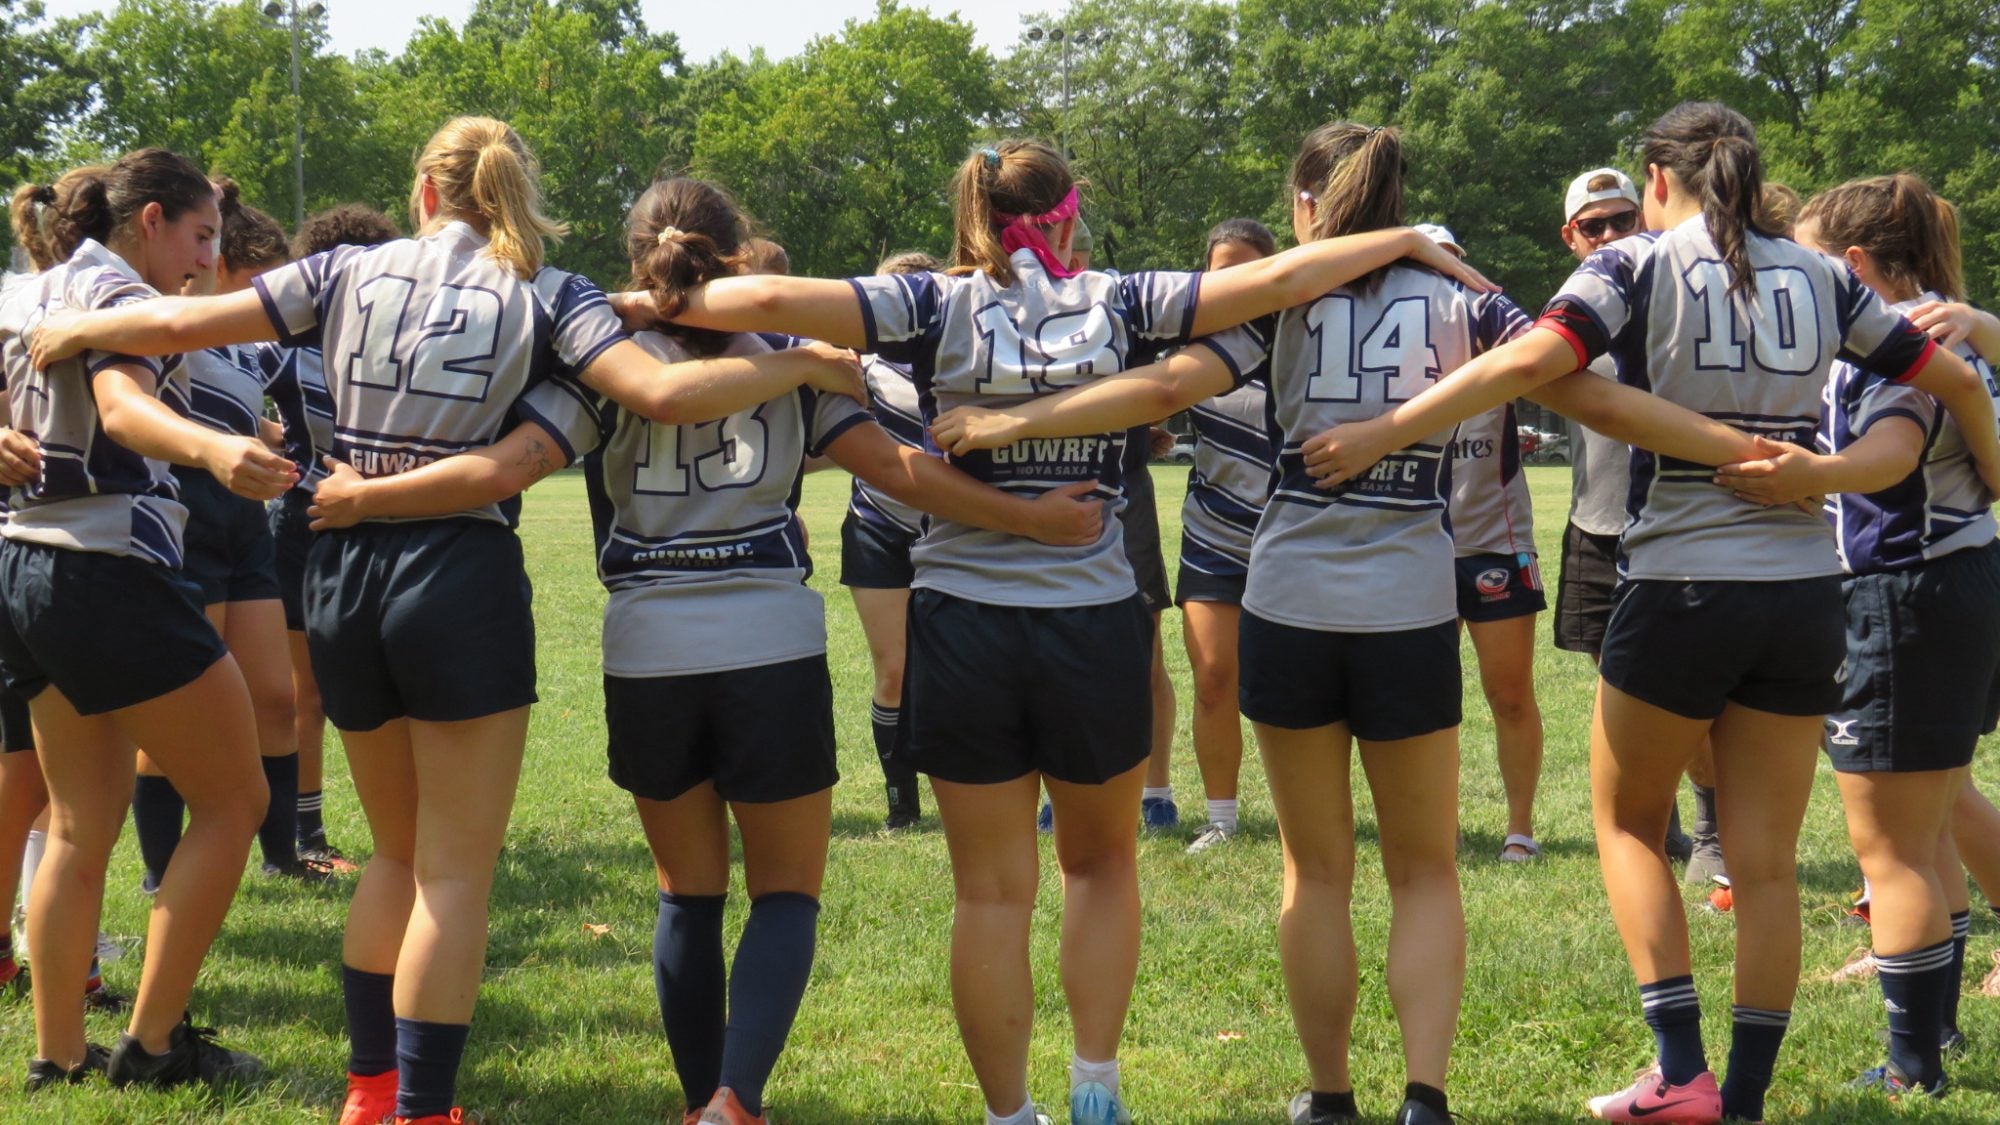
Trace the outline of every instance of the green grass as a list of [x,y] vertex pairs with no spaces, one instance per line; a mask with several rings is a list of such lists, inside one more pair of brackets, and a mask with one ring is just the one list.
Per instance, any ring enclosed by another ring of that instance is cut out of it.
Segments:
[[[540,620],[542,702],[535,712],[524,782],[496,886],[487,974],[460,1090],[462,1102],[502,1124],[661,1122],[681,1107],[653,999],[649,954],[654,902],[651,869],[629,801],[604,779],[598,657],[601,591],[594,579],[581,477],[566,473],[535,489],[522,524]],[[1548,861],[1519,867],[1495,862],[1505,816],[1486,709],[1469,677],[1463,790],[1470,971],[1452,1081],[1454,1105],[1476,1123],[1579,1121],[1585,1096],[1619,1086],[1652,1052],[1605,902],[1590,836],[1585,740],[1593,679],[1589,661],[1542,642],[1536,672],[1549,740],[1538,822]],[[870,665],[850,601],[833,581],[847,478],[836,471],[808,479],[803,509],[823,568],[813,585],[827,595],[842,767],[817,966],[803,1011],[770,1090],[774,1116],[787,1123],[977,1122],[981,1107],[951,1019],[945,956],[952,899],[944,842],[934,823],[898,839],[879,836],[879,782],[867,723]],[[1188,834],[1141,844],[1146,943],[1122,1057],[1129,1102],[1144,1123],[1276,1122],[1305,1077],[1283,997],[1274,944],[1281,858],[1261,772],[1250,753],[1244,781],[1244,837],[1202,858],[1181,854]],[[0,1118],[25,1122],[328,1121],[338,1106],[345,1055],[336,972],[344,898],[248,877],[195,996],[196,1018],[269,1061],[276,1078],[248,1093],[113,1093],[98,1085],[23,1100],[19,1084],[34,1043],[26,1002],[0,1007]],[[1769,1108],[1774,1122],[2000,1122],[2000,1005],[1968,994],[1962,1020],[1974,1046],[1954,1067],[1957,1090],[1937,1106],[1891,1107],[1846,1093],[1844,1081],[1877,1061],[1881,1005],[1874,986],[1820,983],[1864,937],[1834,925],[1856,876],[1830,775],[1818,787],[1799,856],[1807,921],[1806,976]],[[1363,1109],[1386,1114],[1400,1095],[1400,1051],[1380,966],[1389,918],[1364,790],[1358,794],[1362,855],[1355,918],[1363,965],[1354,1072]],[[1058,889],[1045,840],[1045,878],[1033,945],[1039,986],[1031,1089],[1046,1102],[1063,1097],[1070,1044],[1055,971]],[[1726,1052],[1731,927],[1725,918],[1693,918],[1699,977],[1718,1069]],[[114,862],[104,928],[133,945],[145,928],[138,859],[128,833]],[[1187,679],[1177,615],[1167,614],[1167,648],[1183,702],[1173,779],[1184,810],[1197,820],[1201,792],[1186,732]],[[1551,588],[1567,501],[1567,469],[1533,468],[1539,538]],[[330,754],[327,818],[335,842],[357,852],[366,835],[336,754]],[[1164,542],[1176,544],[1185,469],[1157,469]],[[1972,938],[1973,980],[1998,943],[1991,914],[1978,910]],[[106,968],[112,986],[129,992],[138,971],[136,955]],[[93,1038],[112,1042],[117,1022],[93,1016]]]

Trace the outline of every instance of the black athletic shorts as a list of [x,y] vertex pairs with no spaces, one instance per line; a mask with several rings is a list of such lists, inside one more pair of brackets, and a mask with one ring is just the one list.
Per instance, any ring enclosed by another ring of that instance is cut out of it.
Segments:
[[288,631],[303,631],[305,627],[303,603],[304,578],[307,558],[315,534],[310,530],[307,510],[312,502],[311,495],[295,487],[268,508],[268,519],[275,550],[275,573]]
[[1514,556],[1490,553],[1460,557],[1455,560],[1458,610],[1460,618],[1469,622],[1491,622],[1538,614],[1548,607],[1536,556],[1528,551]]
[[[1158,613],[1173,603],[1168,589],[1154,488],[1148,458],[1128,456],[1125,463],[1125,505],[1120,512],[1123,546],[1145,608]],[[1144,444],[1148,427],[1140,427],[1131,440]]]
[[1371,741],[1395,741],[1454,727],[1461,722],[1461,663],[1457,621],[1393,632],[1340,632],[1310,629],[1273,622],[1245,609],[1239,623],[1239,698],[1241,713],[1254,722],[1287,729],[1312,729],[1344,721],[1355,738]]
[[1600,670],[1603,681],[1635,698],[1687,718],[1713,719],[1730,703],[1780,715],[1823,716],[1832,711],[1842,698],[1838,677],[1846,651],[1838,576],[1776,581],[1692,581],[1632,580],[1621,585],[1604,641]]
[[200,588],[203,605],[279,599],[275,547],[264,505],[231,493],[207,471],[178,466],[174,471],[188,516],[184,533],[183,574]]
[[839,581],[843,586],[876,589],[908,589],[914,577],[911,549],[918,536],[897,526],[865,519],[848,510],[841,527],[841,563]]
[[767,803],[802,797],[832,787],[838,780],[832,692],[825,654],[785,662],[724,671],[655,677],[604,677],[610,781],[639,798],[670,801],[703,782],[712,780],[719,796],[728,801]]
[[1037,772],[1070,783],[1098,785],[1143,763],[1150,751],[1152,618],[1138,595],[1110,604],[1060,608],[998,606],[968,600],[926,588],[913,589],[909,610],[902,718],[909,732],[909,765],[943,781],[975,784],[1004,782]]
[[1619,578],[1617,560],[1620,537],[1616,535],[1593,535],[1570,523],[1566,525],[1562,543],[1557,604],[1553,627],[1555,648],[1585,653],[1595,658],[1600,656]]
[[486,520],[455,518],[406,523],[369,524],[316,536],[308,557],[304,596],[307,642],[327,718],[340,730],[370,731],[397,717],[438,722],[470,720],[536,702],[534,634],[530,587],[519,542],[512,529]]
[[1193,601],[1224,603],[1241,606],[1247,582],[1247,574],[1221,576],[1190,567],[1184,561],[1178,569],[1174,604],[1178,606]]
[[26,699],[13,690],[0,685],[0,749],[7,753],[36,750],[29,706]]
[[1850,577],[1842,583],[1846,602],[1847,671],[1840,704],[1827,718],[1825,745],[1834,768],[1842,772],[1910,772],[1951,769],[1969,765],[1981,734],[1993,732],[2000,717],[2000,541],[1962,550],[1910,569]]
[[0,615],[0,662],[7,687],[30,700],[52,683],[81,715],[102,714],[138,704],[187,686],[227,653],[222,641],[202,610],[198,589],[177,570],[133,557],[7,540],[0,544],[0,595],[7,611]]

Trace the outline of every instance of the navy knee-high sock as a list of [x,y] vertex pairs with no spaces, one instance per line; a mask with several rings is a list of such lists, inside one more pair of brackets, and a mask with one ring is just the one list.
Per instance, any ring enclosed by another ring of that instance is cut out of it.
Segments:
[[1952,990],[1953,954],[1952,942],[1948,940],[1906,954],[1875,958],[1890,1029],[1888,1062],[1902,1077],[1928,1087],[1936,1084],[1943,1076],[1941,1050],[1946,994]]
[[1726,1077],[1721,1089],[1723,1111],[1726,1119],[1761,1121],[1764,1115],[1764,1098],[1770,1086],[1777,1056],[1789,1025],[1790,1011],[1759,1009],[1738,1005],[1732,1008],[1733,1032]]
[[729,982],[729,1023],[723,1051],[721,1079],[752,1115],[762,1115],[764,1086],[783,1048],[809,980],[815,949],[819,900],[800,893],[772,893],[754,900],[739,944]]
[[269,790],[269,805],[258,835],[264,863],[289,869],[298,863],[297,842],[297,798],[299,755],[295,752],[288,755],[262,758],[261,762]]
[[170,781],[162,776],[139,775],[136,779],[133,802],[133,822],[149,884],[157,888],[182,836],[185,803]]
[[1639,986],[1645,1020],[1654,1033],[1663,1077],[1671,1084],[1684,1085],[1708,1069],[1700,1031],[1700,1008],[1692,976],[1682,976]]
[[710,1101],[720,1081],[725,1034],[726,972],[723,945],[723,921],[726,896],[696,896],[660,892],[653,953],[656,990],[669,1049],[689,1108],[697,1112]]
[[1949,1031],[1959,1031],[1958,1016],[1963,984],[1964,967],[1970,927],[1970,910],[1956,912],[1950,915],[1952,927],[1953,961],[1948,992],[1945,998],[1944,1017],[1944,1027]]
[[397,1030],[393,1007],[393,975],[366,972],[342,965],[342,989],[350,1047],[349,1073],[360,1076],[378,1075],[397,1069]]
[[455,1104],[455,1082],[469,1032],[469,1025],[435,1023],[398,1017],[395,1021],[398,1080],[397,1117],[413,1119],[450,1113]]

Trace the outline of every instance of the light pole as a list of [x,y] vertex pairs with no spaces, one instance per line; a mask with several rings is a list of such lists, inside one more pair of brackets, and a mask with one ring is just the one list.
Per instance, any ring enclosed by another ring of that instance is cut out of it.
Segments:
[[1025,33],[1030,42],[1039,42],[1045,39],[1060,46],[1060,68],[1062,87],[1062,114],[1059,142],[1066,160],[1070,155],[1067,143],[1067,127],[1071,106],[1071,83],[1072,47],[1091,47],[1101,45],[1112,36],[1109,30],[1090,28],[1068,28],[1059,25],[1046,29],[1040,26],[1031,26]]
[[301,95],[300,44],[302,20],[318,20],[326,14],[325,5],[316,2],[301,10],[297,0],[287,0],[282,4],[272,0],[261,9],[268,21],[288,27],[290,37],[290,82],[294,108],[293,153],[294,187],[294,230],[303,225],[304,211],[303,114]]

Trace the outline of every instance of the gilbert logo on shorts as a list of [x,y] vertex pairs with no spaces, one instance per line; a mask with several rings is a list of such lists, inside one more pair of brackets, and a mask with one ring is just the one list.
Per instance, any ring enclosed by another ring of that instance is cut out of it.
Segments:
[[1827,740],[1831,745],[1850,746],[1858,745],[1859,741],[1852,728],[1858,723],[1859,719],[1843,720],[1828,719],[1827,724]]
[[1475,587],[1482,596],[1491,598],[1504,594],[1508,588],[1510,577],[1508,570],[1504,568],[1491,568],[1480,573],[1475,580]]

